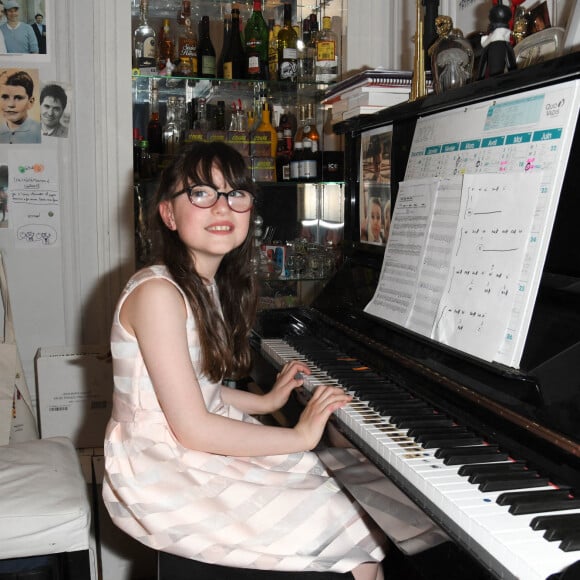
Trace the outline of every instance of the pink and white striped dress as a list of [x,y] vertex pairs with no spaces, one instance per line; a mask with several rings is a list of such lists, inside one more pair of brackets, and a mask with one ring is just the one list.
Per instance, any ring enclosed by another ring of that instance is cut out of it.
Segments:
[[[155,266],[140,271],[130,280],[120,298],[114,317],[111,340],[114,365],[114,387],[113,410],[105,438],[106,472],[103,488],[104,502],[115,524],[135,539],[154,549],[205,562],[235,567],[284,571],[350,571],[360,563],[384,559],[383,536],[364,512],[340,487],[313,452],[261,457],[236,457],[215,455],[186,448],[176,440],[161,410],[136,340],[119,323],[119,310],[125,299],[137,285],[153,278],[164,278],[174,283],[164,266]],[[222,402],[219,385],[205,378],[199,370],[199,345],[194,318],[188,304],[187,331],[190,353],[207,408],[214,413],[242,421],[257,422],[253,418]]]

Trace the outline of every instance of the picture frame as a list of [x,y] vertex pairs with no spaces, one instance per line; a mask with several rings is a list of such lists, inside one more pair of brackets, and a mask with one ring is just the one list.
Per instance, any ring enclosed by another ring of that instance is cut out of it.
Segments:
[[[36,0],[33,2],[29,0],[17,0],[20,6],[19,13],[19,21],[31,26],[35,21],[35,15],[40,14],[43,16],[42,21],[44,28],[44,52],[36,53],[14,52],[0,52],[0,67],[7,68],[9,67],[30,65],[31,62],[38,63],[50,62],[52,53],[54,49],[54,31],[55,27],[54,6],[54,0]],[[4,5],[10,0],[0,0]]]

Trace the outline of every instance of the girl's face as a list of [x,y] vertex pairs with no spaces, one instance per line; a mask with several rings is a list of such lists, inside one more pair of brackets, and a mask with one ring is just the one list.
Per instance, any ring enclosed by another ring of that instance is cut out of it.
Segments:
[[9,127],[20,125],[27,117],[29,109],[33,106],[34,98],[30,98],[27,94],[25,88],[21,86],[3,85],[0,88],[0,107]]
[[371,207],[370,218],[370,226],[372,235],[375,240],[380,237],[382,221],[381,209],[379,205],[373,203]]
[[[186,192],[173,199],[164,201],[160,205],[160,214],[167,227],[178,232],[181,239],[188,248],[195,261],[197,272],[208,279],[212,279],[223,257],[243,243],[248,235],[251,211],[241,213],[233,211],[228,204],[225,196],[219,196],[217,202],[211,208],[200,208],[191,204]],[[215,166],[212,170],[212,184],[218,191],[229,192],[233,188],[225,180],[221,172]],[[188,184],[181,184],[175,189],[178,191]]]

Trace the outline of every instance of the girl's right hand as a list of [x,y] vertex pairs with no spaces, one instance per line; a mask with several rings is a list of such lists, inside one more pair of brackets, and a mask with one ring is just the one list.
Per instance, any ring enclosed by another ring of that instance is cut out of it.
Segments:
[[346,405],[352,401],[352,396],[346,393],[340,387],[324,386],[320,386],[315,391],[301,414],[298,422],[294,429],[304,438],[306,445],[306,449],[311,450],[318,444],[323,434],[329,418],[334,411]]

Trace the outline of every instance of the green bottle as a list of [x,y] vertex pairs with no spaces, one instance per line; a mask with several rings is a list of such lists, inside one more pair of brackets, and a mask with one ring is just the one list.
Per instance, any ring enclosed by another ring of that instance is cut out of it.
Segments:
[[262,13],[262,4],[261,0],[254,0],[253,5],[253,11],[244,29],[244,37],[246,57],[246,79],[268,80],[268,39],[269,35],[268,28]]

